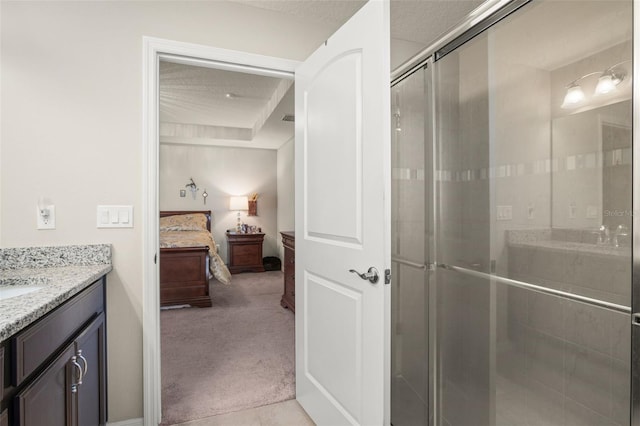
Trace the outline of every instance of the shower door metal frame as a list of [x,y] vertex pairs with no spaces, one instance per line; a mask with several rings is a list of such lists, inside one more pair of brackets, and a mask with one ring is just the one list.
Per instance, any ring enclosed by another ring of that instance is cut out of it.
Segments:
[[425,185],[425,204],[430,203],[430,208],[425,209],[425,230],[428,241],[426,246],[427,260],[427,291],[429,304],[427,308],[428,328],[428,346],[429,366],[428,370],[429,408],[428,418],[430,426],[437,425],[436,421],[439,417],[441,409],[440,399],[437,387],[440,381],[437,375],[442,371],[439,367],[440,363],[437,341],[437,288],[435,278],[435,269],[431,267],[436,251],[436,237],[437,233],[436,210],[437,206],[435,200],[437,187],[435,162],[436,150],[436,133],[435,118],[436,102],[434,94],[434,76],[433,69],[434,59],[431,55],[425,65],[425,88],[426,106],[425,111],[427,115],[425,122],[425,166],[430,172],[431,183]]
[[640,134],[635,130],[640,128],[640,84],[637,84],[640,77],[640,8],[634,0],[633,5],[633,35],[632,39],[633,51],[632,65],[633,71],[633,83],[632,115],[633,119],[632,134],[632,200],[633,212],[632,231],[633,235],[632,256],[632,297],[631,306],[633,314],[631,316],[631,399],[630,426],[640,426],[640,323],[637,318],[640,311]]

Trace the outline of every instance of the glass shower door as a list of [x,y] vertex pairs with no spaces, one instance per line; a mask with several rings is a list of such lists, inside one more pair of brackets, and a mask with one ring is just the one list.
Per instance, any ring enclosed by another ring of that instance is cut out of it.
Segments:
[[434,423],[445,425],[629,425],[630,413],[631,199],[631,68],[632,1],[559,2],[541,1],[531,3],[446,54],[436,55],[432,77],[435,100],[435,221],[435,251],[428,260],[438,266],[430,279],[435,280],[435,364]]
[[425,112],[424,70],[415,73],[392,88],[392,278],[392,368],[391,395],[391,421],[394,426],[411,426],[428,424],[428,345],[427,296],[425,220]]

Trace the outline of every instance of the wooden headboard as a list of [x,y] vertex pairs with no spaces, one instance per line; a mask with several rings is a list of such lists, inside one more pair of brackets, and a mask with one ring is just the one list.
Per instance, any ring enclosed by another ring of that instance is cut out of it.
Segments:
[[207,223],[206,225],[209,232],[211,232],[211,211],[160,211],[160,217],[172,216],[176,215],[195,214],[200,213],[205,215],[207,219]]

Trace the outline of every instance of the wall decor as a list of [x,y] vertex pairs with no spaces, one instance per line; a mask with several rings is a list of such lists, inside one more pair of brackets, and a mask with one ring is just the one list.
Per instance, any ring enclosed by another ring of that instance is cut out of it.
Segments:
[[191,192],[192,197],[195,201],[197,192],[199,189],[193,179],[194,178],[190,178],[190,183],[186,184],[185,187],[191,191]]
[[257,216],[257,201],[258,195],[257,193],[253,193],[249,196],[248,203],[248,212],[247,216]]

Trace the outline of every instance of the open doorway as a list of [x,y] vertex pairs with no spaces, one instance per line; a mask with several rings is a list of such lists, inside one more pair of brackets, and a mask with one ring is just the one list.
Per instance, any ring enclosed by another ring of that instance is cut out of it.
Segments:
[[[282,231],[294,230],[293,178],[293,80],[160,60],[159,66],[159,199],[160,223],[160,331],[163,424],[173,424],[274,403],[295,398],[294,316],[292,311],[281,306],[284,289]],[[191,281],[189,266],[178,262],[172,277],[167,278],[163,263],[176,262],[175,258],[167,256],[162,247],[180,245],[193,236],[193,215],[185,212],[206,212],[211,240],[207,252],[209,266],[205,283],[201,289]],[[256,194],[256,205],[236,210],[232,197],[251,197]],[[237,236],[238,224],[243,232]]]

